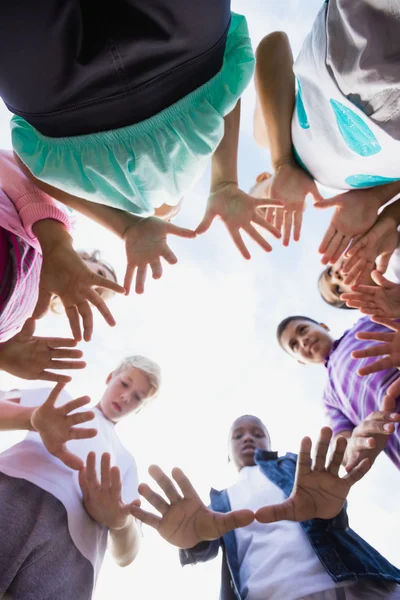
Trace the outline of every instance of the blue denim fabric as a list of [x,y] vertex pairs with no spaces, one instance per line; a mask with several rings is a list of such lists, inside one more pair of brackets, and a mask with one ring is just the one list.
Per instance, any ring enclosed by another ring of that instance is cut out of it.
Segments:
[[[375,580],[400,583],[400,571],[389,562],[349,527],[346,506],[333,520],[316,519],[300,522],[314,550],[332,579],[337,583],[367,578]],[[219,539],[211,542],[203,542],[192,549],[180,550],[181,565],[207,561],[217,556],[219,548],[222,547],[223,555],[220,600],[242,600],[240,593],[239,564],[235,532],[231,531]],[[274,483],[289,497],[294,483],[297,455],[290,453],[278,458],[277,453],[257,450],[255,460],[269,480]],[[227,490],[217,491],[212,489],[210,494],[212,510],[225,513],[231,510]]]

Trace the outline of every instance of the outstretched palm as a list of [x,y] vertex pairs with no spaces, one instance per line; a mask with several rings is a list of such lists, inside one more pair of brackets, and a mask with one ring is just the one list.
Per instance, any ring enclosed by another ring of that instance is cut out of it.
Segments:
[[152,526],[168,542],[180,548],[190,548],[203,541],[217,539],[230,530],[250,524],[254,519],[254,514],[248,510],[239,510],[225,514],[216,512],[206,507],[195,490],[190,481],[180,469],[176,468],[171,472],[183,495],[180,495],[173,482],[157,465],[150,466],[149,472],[165,493],[168,501],[154,491],[146,484],[139,485],[139,493],[162,515],[160,517],[138,507],[131,507],[131,514],[146,524]]
[[256,514],[256,520],[266,523],[283,520],[302,521],[318,518],[323,519],[330,519],[335,517],[341,510],[352,485],[362,478],[370,467],[369,459],[365,459],[341,479],[338,473],[343,460],[347,442],[345,438],[337,438],[335,449],[326,467],[325,466],[327,453],[332,436],[331,428],[326,427],[321,430],[317,444],[313,466],[311,462],[311,452],[312,444],[311,439],[307,437],[302,440],[298,457],[295,481],[291,496],[282,504],[266,506],[259,509]]
[[352,292],[347,292],[341,295],[341,298],[346,301],[347,306],[354,308],[359,308],[362,313],[368,315],[372,315],[379,318],[387,318],[392,319],[400,317],[400,285],[387,280],[382,274],[374,270],[371,274],[373,281],[378,285],[356,285],[352,287]]
[[126,230],[124,236],[127,259],[127,266],[124,284],[127,293],[129,293],[132,281],[137,269],[135,293],[143,293],[146,277],[147,267],[150,266],[154,279],[159,279],[163,272],[160,258],[164,258],[169,264],[176,264],[178,260],[174,253],[169,248],[167,242],[167,235],[174,235],[186,238],[193,238],[197,235],[191,230],[179,227],[156,217],[149,217],[133,224]]

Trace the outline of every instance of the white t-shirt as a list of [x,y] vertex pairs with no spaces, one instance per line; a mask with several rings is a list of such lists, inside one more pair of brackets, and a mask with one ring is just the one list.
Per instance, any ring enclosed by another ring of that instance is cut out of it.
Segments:
[[[314,551],[306,534],[299,523],[288,521],[265,524],[254,521],[251,525],[235,530],[240,568],[240,591],[244,600],[292,600],[311,594],[337,587],[325,569]],[[255,512],[263,506],[280,503],[285,500],[284,493],[264,475],[259,466],[241,468],[238,482],[227,490],[232,510],[249,509]]]
[[[92,563],[96,580],[102,563],[107,544],[108,529],[94,521],[87,513],[82,502],[82,495],[78,480],[78,472],[66,467],[62,462],[47,451],[38,433],[29,431],[24,440],[0,454],[0,471],[10,476],[24,479],[33,483],[56,497],[65,507],[68,517],[69,532],[74,543],[80,552]],[[128,503],[139,497],[138,490],[138,478],[135,460],[122,444],[114,431],[114,426],[98,409],[94,408],[95,418],[82,426],[97,428],[98,433],[95,438],[69,441],[68,448],[85,461],[90,450],[96,452],[97,474],[101,474],[99,468],[101,456],[105,451],[111,454],[111,465],[120,467],[122,486],[122,495],[124,502]],[[20,404],[26,406],[39,406],[48,398],[51,388],[21,390],[12,396],[20,395]],[[56,405],[60,406],[73,399],[64,389],[60,395]]]

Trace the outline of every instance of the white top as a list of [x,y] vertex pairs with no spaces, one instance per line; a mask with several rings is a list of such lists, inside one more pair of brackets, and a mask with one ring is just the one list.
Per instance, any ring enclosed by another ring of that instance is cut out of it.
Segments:
[[327,34],[326,19],[327,3],[321,9],[295,63],[294,70],[298,83],[295,108],[292,120],[292,141],[299,160],[315,179],[324,185],[341,190],[369,187],[398,180],[400,176],[398,161],[400,142],[392,137],[346,97],[338,87],[326,64],[327,54]]
[[[306,534],[299,523],[288,521],[266,524],[254,521],[251,525],[235,530],[240,568],[240,590],[243,600],[293,600],[310,594],[335,588],[336,585],[323,566],[311,545]],[[241,468],[238,482],[227,490],[232,510],[247,508],[255,512],[263,506],[279,503],[285,500],[284,493],[264,475],[259,466]]]
[[[69,532],[74,543],[78,549],[93,565],[95,580],[99,572],[107,545],[108,529],[90,518],[82,503],[82,495],[78,480],[78,472],[66,467],[62,462],[47,451],[38,433],[29,431],[24,440],[0,454],[0,471],[10,476],[24,479],[33,483],[48,492],[61,501],[67,511]],[[124,447],[115,433],[113,424],[105,418],[99,409],[94,408],[95,419],[84,425],[98,429],[96,438],[68,441],[68,449],[85,461],[90,450],[95,452],[98,472],[102,453],[109,452],[111,456],[111,465],[120,467],[122,483],[122,495],[124,502],[128,503],[139,497],[137,468],[134,458]],[[31,406],[39,406],[46,400],[51,390],[51,388],[19,390],[20,405]],[[63,389],[56,404],[61,406],[73,398]]]

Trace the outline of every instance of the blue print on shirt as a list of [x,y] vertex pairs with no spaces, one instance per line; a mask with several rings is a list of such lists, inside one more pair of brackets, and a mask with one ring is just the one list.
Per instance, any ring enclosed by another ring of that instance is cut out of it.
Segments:
[[298,153],[297,150],[294,145],[292,145],[292,149],[295,160],[298,165],[313,179],[315,179],[313,177],[306,166],[301,158]]
[[374,155],[381,151],[381,146],[373,133],[366,123],[353,111],[335,100],[331,99],[330,103],[334,111],[338,127],[345,142],[350,149],[361,156],[366,157]]
[[307,115],[304,104],[303,99],[301,86],[299,81],[297,81],[298,86],[298,90],[296,96],[296,106],[297,114],[299,122],[301,128],[306,129],[310,128]]
[[390,178],[374,175],[359,174],[350,176],[345,179],[346,183],[351,186],[355,188],[372,187],[386,184],[394,182],[400,180],[400,176],[397,178]]

